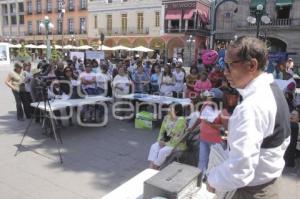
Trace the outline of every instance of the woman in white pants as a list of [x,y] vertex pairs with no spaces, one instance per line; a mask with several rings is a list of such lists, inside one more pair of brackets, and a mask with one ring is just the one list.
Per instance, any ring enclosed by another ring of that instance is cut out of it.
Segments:
[[170,111],[169,111],[168,115],[166,115],[164,119],[156,142],[151,146],[148,157],[148,161],[150,161],[150,168],[157,169],[159,169],[166,159],[172,152],[173,149],[178,143],[177,150],[185,150],[186,148],[186,143],[184,142],[178,144],[181,138],[184,133],[184,131],[186,127],[186,121],[184,117],[182,116],[183,114],[183,107],[179,104],[174,104],[176,105],[171,105]]

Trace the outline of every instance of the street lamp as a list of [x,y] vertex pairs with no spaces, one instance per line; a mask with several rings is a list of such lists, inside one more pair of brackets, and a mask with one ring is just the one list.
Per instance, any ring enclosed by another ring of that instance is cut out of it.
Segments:
[[51,55],[50,45],[49,34],[50,30],[54,28],[54,26],[50,21],[48,16],[45,16],[44,21],[41,21],[40,25],[39,26],[44,29],[45,29],[46,38],[47,46],[47,59],[49,62]]
[[189,66],[193,65],[192,64],[192,46],[195,42],[195,40],[191,34],[188,39],[186,41],[187,44],[189,49]]
[[272,21],[270,19],[266,14],[265,16],[264,10],[264,6],[262,4],[258,4],[254,13],[254,16],[249,16],[247,17],[247,21],[252,24],[255,24],[256,22],[257,28],[256,36],[258,39],[259,35],[259,31],[261,22],[263,22],[264,24],[268,24]]

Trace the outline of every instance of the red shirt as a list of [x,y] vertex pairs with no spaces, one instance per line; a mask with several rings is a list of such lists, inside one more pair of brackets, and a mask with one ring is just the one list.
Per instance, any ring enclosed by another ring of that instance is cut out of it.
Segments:
[[[220,133],[220,129],[213,128],[207,121],[203,120],[201,120],[200,123],[200,139],[204,141],[215,143],[220,143],[222,140]],[[223,126],[227,127],[227,123],[229,118],[229,114],[227,110],[225,109],[222,110],[222,111],[214,121],[212,124],[223,124]]]

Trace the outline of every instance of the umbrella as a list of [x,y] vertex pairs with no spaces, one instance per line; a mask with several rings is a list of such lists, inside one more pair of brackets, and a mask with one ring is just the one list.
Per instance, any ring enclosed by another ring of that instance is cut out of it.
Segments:
[[27,44],[29,45],[25,45],[25,48],[33,48],[31,49],[36,48],[37,48],[37,46],[32,44]]
[[17,45],[12,44],[11,43],[9,47],[12,48],[21,48],[21,44],[15,44]]
[[62,49],[62,46],[58,45],[54,45],[55,47],[55,49]]
[[154,50],[147,48],[143,46],[139,46],[139,47],[132,48],[131,51],[147,52],[153,52]]
[[77,49],[77,47],[70,45],[65,45],[67,46],[63,46],[63,49]]
[[76,47],[76,49],[81,50],[87,50],[93,48],[93,47],[87,45],[83,45],[83,46]]
[[104,45],[100,45],[98,48],[98,50],[108,51],[113,49],[112,48]]
[[125,50],[129,51],[132,49],[124,46],[119,45],[119,46],[112,47],[112,50]]
[[43,44],[41,45],[36,46],[37,49],[47,49],[47,46]]

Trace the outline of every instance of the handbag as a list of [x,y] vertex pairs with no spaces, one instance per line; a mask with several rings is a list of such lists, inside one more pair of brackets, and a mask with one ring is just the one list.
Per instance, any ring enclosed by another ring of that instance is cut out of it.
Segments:
[[167,135],[167,134],[166,130],[163,134],[163,141],[166,142],[170,141],[171,137]]

